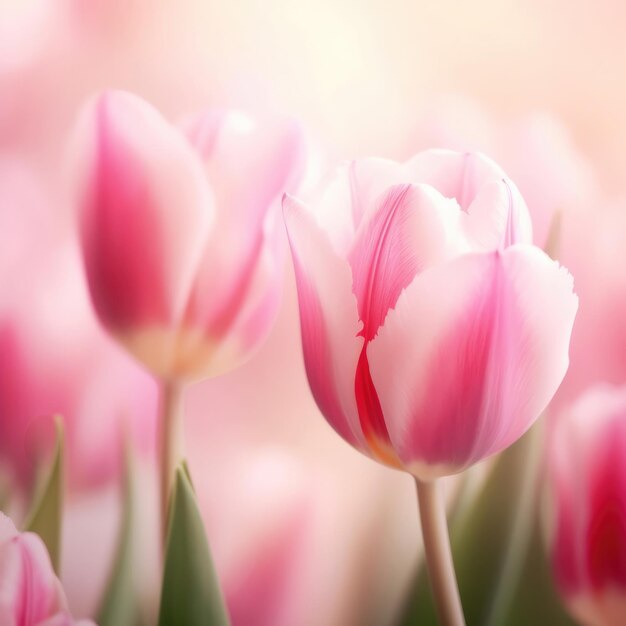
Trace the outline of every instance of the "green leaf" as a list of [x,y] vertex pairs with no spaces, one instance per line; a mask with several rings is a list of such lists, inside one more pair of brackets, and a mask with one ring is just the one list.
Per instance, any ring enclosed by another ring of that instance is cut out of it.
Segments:
[[527,626],[531,624],[548,624],[552,626],[577,626],[565,611],[554,587],[539,520],[536,518],[524,569],[520,578],[520,582],[510,605],[506,620],[507,626]]
[[24,530],[37,533],[42,539],[47,547],[54,570],[59,574],[63,503],[64,441],[64,433],[63,422],[61,416],[55,416],[56,439],[54,452],[49,471],[41,485],[33,501],[32,507],[24,525]]
[[[537,438],[540,434],[536,427],[498,457],[482,490],[471,505],[454,517],[450,525],[454,561],[467,624],[493,626],[508,624],[506,617],[524,566],[536,514]],[[398,622],[399,626],[420,626],[437,625],[437,620],[424,567],[420,566],[417,571],[411,594]]]
[[177,469],[175,483],[170,507],[164,571],[159,618],[159,626],[229,626],[229,621],[210,554],[203,523],[198,510],[195,497],[186,467],[182,463]]
[[123,517],[119,535],[118,545],[113,567],[98,615],[97,623],[101,626],[132,626],[137,623],[138,608],[135,596],[133,553],[133,538],[135,522],[134,501],[134,476],[130,448],[126,445],[125,452],[124,495],[123,504]]

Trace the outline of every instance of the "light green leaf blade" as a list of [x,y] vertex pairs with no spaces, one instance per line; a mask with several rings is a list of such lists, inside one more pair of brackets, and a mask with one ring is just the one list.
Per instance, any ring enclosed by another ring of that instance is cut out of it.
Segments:
[[229,626],[230,622],[228,617],[211,557],[203,523],[198,510],[196,500],[186,467],[182,464],[177,470],[169,516],[168,534],[166,545],[165,562],[159,619],[159,626]]
[[64,446],[64,433],[63,422],[61,416],[55,416],[56,442],[50,468],[33,501],[32,507],[24,525],[24,529],[38,534],[44,542],[48,550],[55,572],[59,573],[61,542],[63,504]]
[[97,623],[101,626],[133,626],[137,623],[138,609],[135,593],[133,551],[133,538],[135,527],[135,513],[134,509],[135,499],[134,473],[130,449],[127,445],[125,456],[123,515],[114,563],[98,615]]

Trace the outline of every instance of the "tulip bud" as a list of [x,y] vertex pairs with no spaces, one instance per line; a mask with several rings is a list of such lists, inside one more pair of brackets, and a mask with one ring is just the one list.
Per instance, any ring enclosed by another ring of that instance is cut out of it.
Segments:
[[5,626],[87,626],[93,623],[89,621],[74,621],[69,614],[64,593],[59,580],[54,573],[46,548],[39,536],[33,533],[18,533],[10,520],[0,512],[0,622]]
[[584,624],[596,626],[617,626],[626,622],[626,389],[600,386],[588,391],[570,407],[561,413],[551,434],[548,452],[549,498],[547,502],[551,521],[550,536],[552,566],[557,587],[573,615]]
[[285,197],[284,209],[298,285],[304,358],[311,388],[320,409],[335,430],[359,450],[391,466],[403,468],[423,481],[458,472],[511,444],[527,430],[549,402],[567,370],[569,340],[577,305],[570,275],[533,245],[528,210],[514,185],[496,165],[482,155],[441,151],[422,152],[404,165],[379,159],[358,160],[342,170],[315,203],[315,214],[295,198]]
[[138,359],[163,379],[186,379],[223,372],[243,361],[267,332],[277,306],[281,264],[271,209],[299,166],[300,140],[295,129],[271,129],[237,113],[209,114],[186,124],[187,134],[167,123],[150,105],[129,94],[108,93],[94,100],[84,113],[79,133],[85,156],[81,176],[81,238],[86,271],[93,304],[101,321]]

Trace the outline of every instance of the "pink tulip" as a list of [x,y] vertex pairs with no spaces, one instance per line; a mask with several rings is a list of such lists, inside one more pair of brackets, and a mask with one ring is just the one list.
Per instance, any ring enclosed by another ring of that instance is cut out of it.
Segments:
[[167,123],[152,107],[131,94],[107,93],[95,99],[83,114],[80,135],[83,153],[81,176],[81,241],[91,296],[100,320],[136,357],[158,375],[169,380],[212,375],[231,368],[246,358],[265,336],[276,311],[281,280],[281,258],[274,207],[300,166],[300,136],[292,125],[263,124],[238,113],[208,114],[186,123],[184,133]]
[[626,236],[626,215],[624,199],[617,201],[598,198],[591,207],[596,209],[574,221],[564,221],[560,259],[565,263],[575,277],[580,306],[571,342],[571,366],[564,381],[551,406],[557,410],[564,409],[589,387],[601,383],[622,384],[626,379],[626,332],[624,324],[626,313],[626,285],[623,268],[626,261],[624,243]]
[[339,434],[361,451],[389,465],[404,468],[423,480],[457,472],[511,444],[528,429],[546,406],[562,380],[568,365],[568,343],[577,306],[570,275],[533,245],[528,210],[514,185],[496,165],[481,155],[440,151],[423,152],[404,164],[374,159],[357,161],[341,170],[316,203],[315,215],[302,203],[287,196],[284,207],[298,286],[304,356],[311,389],[324,416]]
[[[3,356],[0,366],[0,458],[12,481],[26,488],[31,486],[42,455],[50,451],[55,436],[51,417],[59,413],[63,418],[67,440],[68,480],[71,487],[80,489],[100,485],[119,475],[122,465],[121,454],[124,438],[130,438],[144,456],[153,449],[154,414],[156,407],[156,386],[137,365],[104,335],[91,318],[86,308],[81,316],[71,305],[70,298],[59,301],[57,306],[53,299],[61,294],[62,283],[54,281],[55,291],[49,289],[16,302],[14,306],[0,311],[0,346]],[[36,307],[42,306],[42,299],[46,300],[50,309],[43,314]],[[71,289],[64,294],[70,297]]]
[[0,164],[0,227],[0,278],[3,287],[0,297],[0,465],[12,484],[27,489],[31,487],[42,455],[51,450],[54,438],[53,414],[62,414],[65,426],[68,480],[72,490],[98,486],[118,476],[121,469],[122,441],[130,439],[143,458],[153,451],[154,413],[156,409],[156,386],[149,376],[103,332],[92,312],[82,274],[78,246],[56,233],[51,237],[49,206],[39,194],[37,184],[16,164]]
[[9,518],[0,512],[0,623],[6,626],[89,626],[90,621],[76,621],[72,619],[67,609],[66,599],[60,582],[54,573],[46,548],[39,536],[33,533],[18,533]]
[[618,626],[626,622],[626,389],[600,386],[591,389],[569,408],[560,414],[550,438],[548,462],[552,527],[551,532],[551,556],[556,583],[566,603],[575,617],[585,624],[596,626]]

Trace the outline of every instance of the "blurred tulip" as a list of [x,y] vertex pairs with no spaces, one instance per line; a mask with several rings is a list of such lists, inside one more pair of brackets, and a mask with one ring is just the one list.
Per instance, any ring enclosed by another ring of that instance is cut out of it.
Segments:
[[[231,451],[228,457],[220,460],[220,475],[228,474],[228,482],[202,475],[199,495],[209,535],[214,541],[214,556],[233,626],[313,626],[317,624],[334,625],[353,623],[350,613],[356,592],[359,554],[352,552],[355,528],[344,519],[350,515],[350,507],[345,504],[346,496],[334,487],[335,479],[322,468],[307,464],[288,450],[272,446]],[[354,497],[347,500],[354,506]],[[208,489],[206,481],[213,483]]]
[[189,140],[148,105],[130,94],[108,93],[97,98],[84,113],[80,132],[85,154],[81,176],[81,230],[84,259],[93,303],[102,322],[137,358],[163,379],[176,380],[218,374],[242,362],[267,333],[277,305],[281,268],[273,207],[300,164],[300,140],[293,126],[265,127],[240,113],[209,114],[187,124]]
[[[70,485],[74,488],[92,487],[104,483],[120,473],[122,440],[129,436],[143,454],[152,450],[154,414],[156,407],[156,388],[153,382],[96,327],[86,308],[81,316],[66,299],[60,303],[63,313],[49,299],[47,290],[46,297],[50,309],[44,313],[35,309],[44,294],[40,293],[12,309],[0,311],[0,347],[3,357],[0,367],[0,463],[23,488],[31,486],[42,455],[48,451],[54,439],[51,416],[61,414],[66,425]],[[62,293],[57,281],[55,295]]]
[[10,519],[0,512],[0,623],[6,626],[87,626],[93,622],[73,620],[68,612],[66,599],[60,582],[54,573],[46,548],[39,536],[33,533],[18,533]]
[[300,201],[286,197],[284,207],[298,285],[304,355],[311,389],[323,414],[337,432],[358,449],[384,463],[407,470],[423,481],[458,472],[511,444],[525,432],[544,409],[563,379],[568,363],[568,345],[577,306],[570,275],[533,245],[528,211],[516,188],[496,165],[481,155],[429,150],[402,165],[375,159],[357,161],[342,170],[317,203],[315,216]]
[[121,465],[121,442],[128,437],[144,457],[153,450],[154,413],[156,409],[156,387],[150,377],[102,331],[92,313],[82,274],[78,246],[56,235],[51,237],[50,223],[54,216],[44,198],[40,197],[36,183],[16,164],[0,163],[0,224],[6,228],[0,229],[0,278],[3,288],[0,298],[0,444],[0,466],[10,478],[10,482],[26,489],[31,487],[42,456],[50,449],[54,440],[53,414],[61,414],[64,419],[67,441],[68,477],[71,488],[85,488],[103,484],[118,475]]
[[596,626],[617,626],[626,623],[626,389],[598,385],[587,392],[569,408],[559,415],[549,440],[548,467],[550,498],[547,502],[552,523],[550,536],[552,565],[557,585],[572,614],[584,624]]
[[617,200],[604,200],[598,197],[587,214],[570,221],[564,220],[563,224],[560,260],[569,268],[575,278],[580,307],[571,342],[571,366],[552,404],[555,411],[563,409],[573,402],[590,386],[602,383],[618,385],[626,381],[626,328],[624,324],[626,313],[626,285],[623,268],[626,261],[624,242],[626,238],[626,202],[624,198]]

